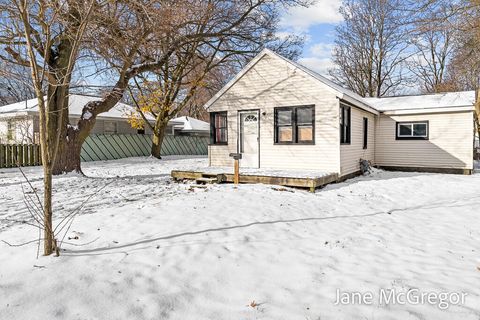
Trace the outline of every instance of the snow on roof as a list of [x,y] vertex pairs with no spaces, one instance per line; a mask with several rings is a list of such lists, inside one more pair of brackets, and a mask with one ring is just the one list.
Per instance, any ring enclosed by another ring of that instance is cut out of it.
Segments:
[[177,122],[182,123],[182,125],[174,126],[174,128],[181,128],[182,131],[209,131],[210,129],[210,124],[206,122],[190,117],[184,116],[183,116],[170,120],[173,122]]
[[371,98],[363,98],[364,101],[372,106],[376,109],[382,112],[385,111],[408,110],[429,109],[453,107],[469,107],[474,105],[475,101],[475,91],[465,91],[463,92],[453,92],[434,94],[403,96],[393,97]]
[[[37,99],[32,99],[20,102],[0,107],[0,114],[13,113],[38,113],[38,106]],[[81,116],[83,108],[88,102],[101,100],[101,98],[92,96],[72,94],[69,97],[69,116]],[[98,118],[129,118],[130,112],[135,111],[135,108],[129,105],[122,103],[117,103],[113,108],[106,112],[99,114]],[[154,118],[148,115],[149,120],[154,120]]]
[[33,111],[38,111],[37,104],[37,99],[30,99],[28,100],[19,102],[7,105],[1,106],[0,107],[0,113],[20,112],[23,111],[30,111],[35,110]]
[[380,112],[397,111],[405,113],[413,112],[417,113],[421,113],[425,111],[432,112],[443,112],[438,108],[464,108],[473,107],[475,100],[475,92],[471,91],[421,95],[411,96],[387,97],[377,98],[364,98],[352,91],[343,87],[327,78],[308,68],[298,63],[288,59],[268,49],[265,49],[253,59],[230,81],[214,96],[205,104],[205,108],[209,107],[232,86],[264,56],[267,55],[279,58],[285,61],[316,79],[325,84],[334,91],[339,99],[342,99],[372,113],[377,114]]

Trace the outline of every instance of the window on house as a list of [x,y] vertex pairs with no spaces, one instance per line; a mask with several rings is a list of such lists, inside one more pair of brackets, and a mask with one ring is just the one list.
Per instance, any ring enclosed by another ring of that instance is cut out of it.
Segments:
[[275,134],[274,141],[277,144],[314,144],[314,106],[297,106],[295,107],[281,107],[275,108],[274,117]]
[[228,144],[227,119],[227,112],[214,112],[210,114],[211,132],[211,144]]
[[363,120],[363,149],[367,149],[368,147],[368,118],[364,117]]
[[8,120],[7,123],[7,142],[13,142],[11,141],[15,139],[15,121],[13,120]]
[[351,140],[351,107],[341,104],[340,107],[340,143],[343,144],[350,144]]
[[413,139],[428,140],[429,125],[428,121],[423,121],[419,122],[397,122],[396,127],[396,140],[409,139]]
[[137,134],[144,135],[145,133],[145,128],[141,128],[137,129]]

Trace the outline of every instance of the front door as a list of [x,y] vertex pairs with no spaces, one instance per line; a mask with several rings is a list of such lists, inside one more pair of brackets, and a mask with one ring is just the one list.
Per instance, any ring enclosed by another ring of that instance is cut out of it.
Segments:
[[240,161],[240,166],[248,168],[259,168],[259,111],[243,111],[239,113],[239,151],[242,155],[242,159]]

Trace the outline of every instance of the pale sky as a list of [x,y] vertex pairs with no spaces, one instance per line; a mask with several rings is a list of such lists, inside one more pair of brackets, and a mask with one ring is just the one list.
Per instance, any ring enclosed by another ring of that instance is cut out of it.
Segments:
[[342,21],[342,17],[338,11],[341,4],[341,0],[317,0],[317,3],[312,6],[307,8],[299,7],[294,8],[284,15],[281,21],[282,32],[301,33],[305,34],[307,38],[302,56],[299,60],[300,63],[322,74],[326,74],[328,68],[332,67],[331,56],[335,34],[335,26]]

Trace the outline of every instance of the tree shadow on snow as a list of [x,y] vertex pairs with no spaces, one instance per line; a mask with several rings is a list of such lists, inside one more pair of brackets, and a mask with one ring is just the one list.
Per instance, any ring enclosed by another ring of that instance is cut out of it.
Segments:
[[[453,207],[468,206],[472,206],[472,203],[465,203],[464,200],[476,200],[478,205],[480,205],[480,200],[478,197],[462,199],[462,203],[454,203],[450,200],[442,201],[425,205],[421,205],[403,208],[395,208],[387,211],[383,211],[366,214],[332,216],[326,217],[311,217],[291,219],[282,219],[266,221],[258,221],[245,224],[215,228],[211,228],[194,231],[190,231],[169,235],[141,240],[121,245],[95,248],[91,249],[77,250],[67,250],[62,254],[65,256],[80,256],[97,255],[117,253],[125,253],[124,251],[110,252],[115,250],[132,248],[139,245],[152,243],[157,241],[166,240],[214,232],[220,232],[228,230],[240,229],[262,225],[271,225],[283,223],[290,223],[310,221],[336,220],[339,219],[362,218],[383,215],[391,215],[394,213],[424,209],[429,209]],[[137,248],[133,250],[139,250],[144,248]]]

